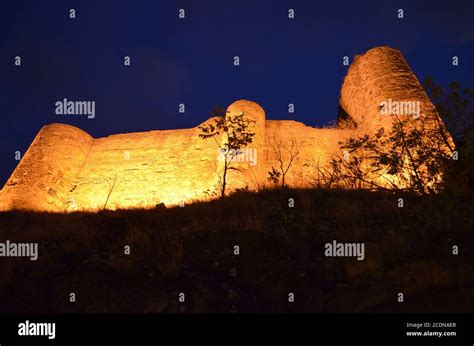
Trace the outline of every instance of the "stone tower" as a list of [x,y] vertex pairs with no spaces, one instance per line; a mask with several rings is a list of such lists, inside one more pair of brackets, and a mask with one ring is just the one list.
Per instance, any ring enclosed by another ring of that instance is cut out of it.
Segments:
[[254,130],[255,134],[253,143],[258,146],[263,146],[265,141],[265,111],[260,105],[255,102],[250,101],[246,100],[239,100],[228,106],[227,110],[230,115],[236,115],[242,113],[248,118],[255,121],[254,125]]
[[391,128],[394,117],[384,113],[381,104],[399,102],[399,105],[403,106],[413,102],[419,102],[421,112],[420,116],[431,114],[436,111],[431,101],[400,51],[386,46],[371,49],[362,55],[356,56],[349,68],[341,89],[340,105],[361,130],[369,133],[383,127],[387,130]]
[[248,181],[250,176],[254,177],[255,181],[265,179],[265,166],[257,163],[265,156],[265,131],[266,123],[265,112],[261,106],[255,102],[247,100],[237,100],[227,107],[227,113],[231,116],[242,114],[253,122],[250,126],[250,131],[255,133],[252,143],[249,144],[247,148],[244,148],[242,153],[235,158],[233,166],[239,170],[232,170],[228,172],[228,181],[229,187],[240,187],[244,188],[248,186],[255,185]]
[[94,140],[90,135],[75,127],[63,124],[52,124],[43,127],[38,133],[17,167],[6,183],[0,194],[0,204],[3,200],[3,209],[59,210],[64,209],[67,196],[72,182],[79,172]]

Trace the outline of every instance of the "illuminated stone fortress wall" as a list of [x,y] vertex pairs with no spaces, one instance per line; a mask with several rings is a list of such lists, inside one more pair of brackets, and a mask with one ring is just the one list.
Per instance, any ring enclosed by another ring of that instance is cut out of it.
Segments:
[[[66,211],[153,207],[163,202],[167,206],[215,197],[211,194],[219,185],[219,171],[222,164],[216,142],[211,139],[204,140],[199,137],[200,129],[196,128],[120,134],[95,139],[78,128],[63,124],[49,124],[41,129],[0,193],[0,210],[25,209],[40,211]],[[268,120],[262,107],[254,102],[243,100],[236,101],[227,108],[231,115],[243,112],[245,116],[255,120],[255,138],[248,148],[256,151],[256,162],[245,161],[233,164],[240,171],[232,170],[228,176],[228,191],[246,187],[253,189],[268,185],[268,171],[278,166],[273,149],[277,142],[288,148],[293,141],[300,149],[286,179],[287,185],[303,187],[312,185],[308,177],[313,176],[316,162],[323,169],[333,156],[341,154],[338,142],[358,134],[372,131],[380,126],[391,126],[392,117],[380,115],[380,103],[390,98],[396,100],[421,100],[423,109],[434,111],[434,107],[400,52],[388,47],[377,47],[360,56],[356,56],[343,82],[340,99],[340,107],[357,125],[356,129],[314,128],[293,120]]]

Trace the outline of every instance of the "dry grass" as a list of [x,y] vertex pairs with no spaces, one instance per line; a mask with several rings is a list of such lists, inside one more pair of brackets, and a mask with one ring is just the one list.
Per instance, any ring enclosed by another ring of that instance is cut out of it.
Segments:
[[[474,270],[473,254],[474,205],[471,197],[456,198],[448,195],[429,197],[362,191],[283,189],[236,193],[226,199],[163,210],[106,211],[95,214],[42,214],[14,212],[0,214],[0,241],[39,242],[39,260],[33,261],[22,258],[0,258],[0,310],[20,312],[243,312],[406,311],[471,311],[474,307]],[[366,261],[358,262],[354,259],[324,258],[324,244],[335,239],[341,242],[364,242],[366,246]],[[403,305],[396,302],[396,292],[406,292],[406,301]],[[440,292],[459,297],[455,300],[439,299]],[[178,292],[186,292],[186,303],[178,303]],[[296,303],[288,304],[288,292],[295,292]],[[460,246],[460,255],[452,256],[452,245]],[[69,292],[76,293],[77,303],[69,303]],[[233,255],[234,245],[240,245],[240,256]],[[404,197],[404,208],[399,208],[396,201]],[[130,245],[131,255],[124,255],[125,245]],[[288,207],[290,197],[294,199],[295,208]]]

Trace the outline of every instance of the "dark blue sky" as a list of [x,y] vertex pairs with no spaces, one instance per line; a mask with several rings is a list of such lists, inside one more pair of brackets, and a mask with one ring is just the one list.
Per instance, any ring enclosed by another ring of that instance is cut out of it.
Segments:
[[[207,119],[212,108],[218,105],[226,106],[235,100],[244,98],[259,102],[271,119],[295,119],[313,126],[322,126],[336,118],[340,87],[347,68],[342,65],[342,56],[352,57],[378,45],[387,45],[400,49],[420,80],[432,75],[442,86],[455,79],[464,86],[474,87],[474,1],[409,1],[221,0],[177,1],[143,0],[19,1],[3,0],[0,11],[0,101],[2,125],[0,129],[0,186],[4,184],[16,165],[14,154],[19,149],[23,154],[40,128],[45,124],[59,122],[76,125],[96,137],[125,132],[191,127]],[[55,102],[63,99],[96,101],[96,116],[93,120],[83,116],[59,116],[55,114]],[[454,68],[450,62],[453,55],[459,56],[460,65]],[[125,55],[131,56],[131,67],[125,67],[122,60]],[[287,110],[289,102],[295,103],[295,114],[290,116]],[[22,57],[22,67],[14,67],[14,59],[17,55]],[[180,7],[186,10],[185,20],[177,18]],[[288,8],[295,9],[295,19],[288,20]],[[186,113],[178,113],[178,103],[185,103]],[[69,8],[76,9],[76,19],[69,19]],[[234,55],[240,56],[240,67],[233,66]],[[404,19],[397,19],[398,8],[404,9]]]

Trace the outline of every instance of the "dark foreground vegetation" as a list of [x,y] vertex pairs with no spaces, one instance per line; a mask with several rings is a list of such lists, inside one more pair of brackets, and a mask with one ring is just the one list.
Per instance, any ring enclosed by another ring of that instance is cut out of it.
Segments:
[[[455,198],[447,195],[421,196],[362,191],[322,190],[285,190],[235,193],[226,199],[169,209],[105,212],[94,214],[42,214],[13,212],[0,214],[0,242],[39,242],[39,256],[37,262],[24,258],[0,258],[0,312],[126,312],[150,313],[169,312],[472,312],[474,308],[474,206],[472,197]],[[324,257],[324,243],[333,242],[365,242],[365,259]],[[399,292],[404,293],[404,303],[397,302]],[[287,300],[290,292],[296,296],[293,304]],[[459,255],[453,255],[453,245],[459,246]],[[185,293],[185,302],[178,301],[180,292]],[[69,302],[72,291],[76,296],[76,303]],[[123,253],[126,245],[130,246],[130,255]],[[289,207],[289,198],[294,198],[294,208]],[[239,246],[240,255],[234,255],[235,245]],[[399,198],[403,198],[404,206],[399,208]]]

